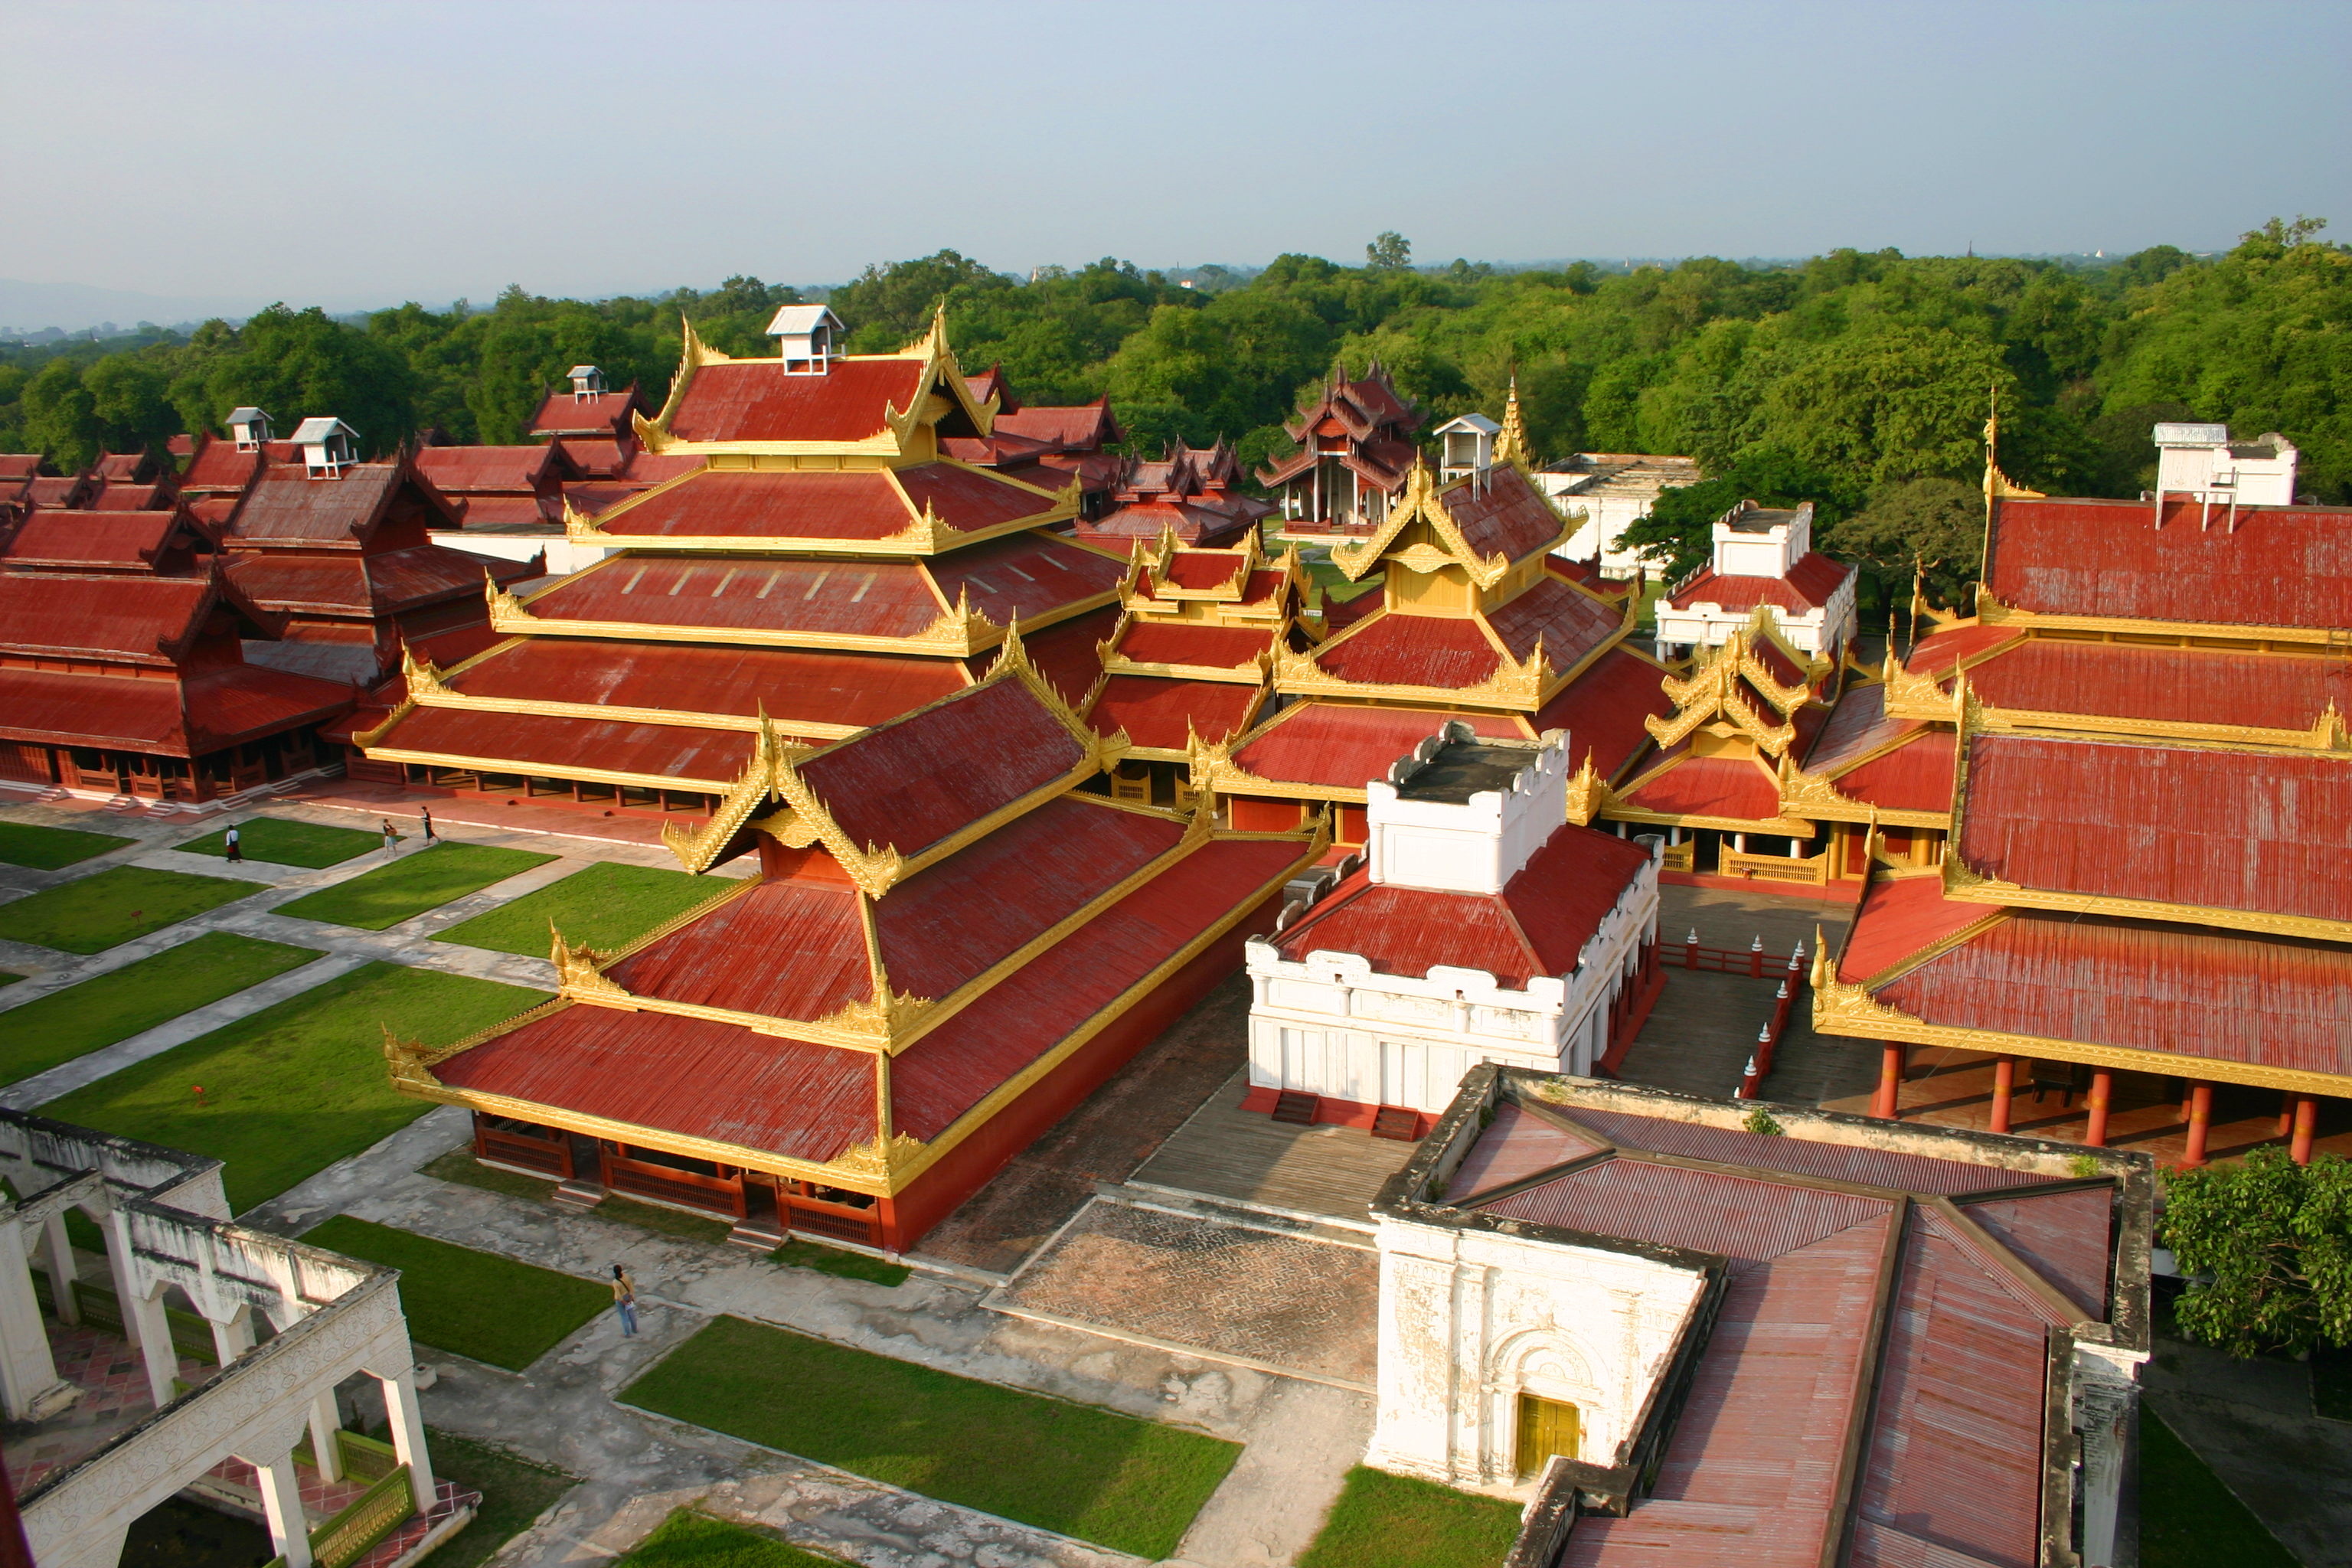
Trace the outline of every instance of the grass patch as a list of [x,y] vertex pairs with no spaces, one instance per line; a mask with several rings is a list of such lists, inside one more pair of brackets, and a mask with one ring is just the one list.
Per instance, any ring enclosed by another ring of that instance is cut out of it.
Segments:
[[1493,1568],[1507,1555],[1520,1530],[1520,1508],[1507,1501],[1460,1492],[1440,1485],[1360,1466],[1351,1468],[1327,1522],[1298,1563],[1298,1568]]
[[319,951],[210,931],[170,949],[29,1002],[0,1016],[0,1081],[15,1082],[129,1037],[320,958]]
[[347,1215],[337,1215],[310,1229],[302,1238],[314,1245],[401,1270],[400,1293],[412,1338],[421,1343],[519,1373],[613,1303],[609,1289],[593,1282]]
[[462,1489],[478,1490],[483,1498],[473,1521],[435,1550],[432,1559],[437,1568],[474,1568],[522,1531],[577,1482],[578,1478],[479,1443],[429,1427],[428,1447],[435,1470]]
[[[381,846],[381,834],[272,817],[253,817],[236,824],[240,832],[240,847],[246,859],[308,868],[326,868]],[[183,852],[226,858],[226,827],[174,847]]]
[[[421,1167],[423,1173],[437,1179],[537,1202],[549,1202],[556,1184],[554,1181],[483,1165],[467,1147],[448,1152]],[[612,1194],[591,1211],[597,1215],[667,1235],[714,1244],[724,1243],[732,1227],[726,1222],[637,1202]]]
[[132,838],[16,822],[0,821],[0,861],[37,869],[57,869],[133,843]]
[[2141,1408],[2140,1544],[2142,1568],[2203,1568],[2226,1563],[2233,1568],[2296,1568],[2296,1561],[2210,1469],[2144,1402]]
[[[382,1054],[382,1027],[430,1045],[450,1043],[544,1000],[541,992],[421,968],[374,962],[65,1096],[42,1109],[48,1117],[221,1158],[231,1209],[240,1213],[398,1130],[433,1107],[392,1089]],[[192,1091],[199,1084],[205,1091],[201,1104]]]
[[265,889],[252,883],[126,865],[40,891],[0,906],[0,936],[74,953],[92,954]]
[[278,907],[274,912],[368,930],[382,930],[553,859],[553,856],[483,845],[444,843]]
[[609,951],[623,946],[656,926],[733,888],[730,881],[659,868],[611,862],[601,862],[436,934],[437,940],[522,955],[543,957],[549,952],[551,919],[571,942]]
[[1241,1446],[1178,1428],[965,1378],[727,1316],[709,1324],[629,1386],[620,1397],[636,1406],[850,1470],[894,1486],[1156,1560],[1172,1553],[1192,1521],[1237,1458]]
[[843,1278],[863,1280],[894,1288],[904,1282],[912,1271],[907,1267],[861,1254],[795,1238],[772,1250],[772,1259],[789,1266],[816,1270]]
[[818,1555],[751,1529],[685,1508],[676,1509],[640,1545],[615,1560],[610,1568],[840,1568],[836,1559]]
[[23,974],[15,972],[0,971],[0,986],[15,984],[27,977]]

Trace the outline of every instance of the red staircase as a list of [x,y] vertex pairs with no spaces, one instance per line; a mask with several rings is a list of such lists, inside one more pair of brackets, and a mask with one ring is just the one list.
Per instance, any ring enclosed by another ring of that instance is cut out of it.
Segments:
[[1417,1142],[1420,1136],[1420,1114],[1416,1111],[1406,1108],[1383,1106],[1378,1110],[1370,1132],[1372,1137],[1407,1142]]
[[1271,1117],[1276,1121],[1301,1125],[1313,1125],[1319,1105],[1319,1096],[1303,1091],[1285,1090],[1280,1093]]

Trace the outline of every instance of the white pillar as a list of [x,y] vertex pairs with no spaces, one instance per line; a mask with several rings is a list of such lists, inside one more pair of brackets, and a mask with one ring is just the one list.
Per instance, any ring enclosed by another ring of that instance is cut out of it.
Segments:
[[213,1334],[218,1364],[224,1369],[256,1342],[249,1306],[240,1303],[226,1321],[207,1320]]
[[409,1468],[414,1496],[419,1511],[429,1511],[436,1502],[436,1484],[429,1459],[420,1405],[415,1384],[413,1370],[404,1369],[396,1377],[380,1380],[383,1388],[390,1426],[398,1459]]
[[178,1374],[178,1356],[160,1295],[164,1286],[158,1281],[154,1296],[137,1291],[117,1297],[122,1303],[126,1331],[136,1329],[132,1335],[141,1349],[150,1383],[152,1399],[158,1409],[175,1397],[174,1382]]
[[339,1441],[340,1421],[334,1388],[329,1387],[312,1399],[309,1426],[316,1468],[321,1479],[330,1482],[340,1480],[343,1475]]
[[304,1512],[295,1465],[289,1450],[267,1465],[254,1462],[272,1542],[288,1568],[311,1568],[312,1562],[308,1521]]
[[1744,832],[1732,835],[1734,852],[1744,854],[1747,850],[1746,836]]
[[1789,858],[1792,859],[1804,859],[1805,842],[1792,837],[1790,843]]
[[79,1392],[58,1377],[31,1279],[26,1247],[31,1238],[22,1222],[0,1225],[0,1397],[9,1416],[19,1421],[37,1421],[70,1404]]
[[45,1226],[46,1264],[51,1283],[54,1310],[58,1320],[66,1324],[79,1324],[81,1321],[75,1284],[77,1269],[63,1211],[49,1216]]

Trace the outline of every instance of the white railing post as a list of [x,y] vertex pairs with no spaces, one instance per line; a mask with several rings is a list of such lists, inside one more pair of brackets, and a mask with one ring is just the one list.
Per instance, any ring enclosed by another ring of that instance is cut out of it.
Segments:
[[264,1504],[268,1530],[285,1568],[311,1568],[312,1560],[308,1521],[303,1508],[296,1468],[290,1449],[266,1465],[253,1461]]
[[431,1469],[425,1430],[413,1370],[406,1367],[394,1378],[380,1378],[384,1393],[391,1431],[398,1460],[408,1468],[416,1507],[420,1512],[429,1512],[436,1501],[436,1479]]

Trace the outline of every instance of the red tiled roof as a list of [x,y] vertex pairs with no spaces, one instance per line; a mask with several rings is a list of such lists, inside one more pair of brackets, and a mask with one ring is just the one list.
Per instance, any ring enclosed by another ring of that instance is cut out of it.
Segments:
[[37,477],[47,460],[42,453],[0,453],[0,480],[24,481]]
[[1362,622],[1316,651],[1316,661],[1327,674],[1352,683],[1454,689],[1479,683],[1494,674],[1502,658],[1475,621],[1467,618],[1414,616],[1385,611]]
[[1850,685],[1831,710],[1804,758],[1803,767],[1810,773],[1828,774],[1927,726],[1921,721],[1886,718],[1885,710],[1885,686],[1875,682]]
[[1269,651],[1274,636],[1271,627],[1227,626],[1198,623],[1161,623],[1140,621],[1130,624],[1115,652],[1137,662],[1175,664],[1220,668],[1237,668]]
[[232,441],[207,438],[197,450],[178,480],[183,493],[212,491],[242,491],[257,475],[263,458],[258,451],[239,451]]
[[287,542],[348,544],[360,540],[383,518],[404,476],[397,463],[368,463],[352,466],[338,479],[310,479],[300,466],[272,465],[255,479],[229,532],[232,540],[238,543]]
[[893,471],[917,513],[927,509],[951,527],[969,532],[1029,518],[1052,510],[1058,502],[1055,496],[1041,495],[1024,483],[1011,480],[990,471],[943,461],[914,465]]
[[891,846],[910,858],[1068,773],[1087,754],[1077,741],[1019,679],[1009,679],[963,692],[832,746],[798,763],[801,779],[820,797],[838,826],[859,847]]
[[867,1054],[807,1044],[730,1025],[679,1016],[574,1005],[526,1024],[440,1063],[434,1073],[446,1085],[808,1161],[825,1162],[875,1136],[876,1065]]
[[1921,733],[1888,752],[1855,766],[1834,780],[1835,788],[1850,798],[1889,810],[1943,812],[1950,810],[1955,773],[1956,738],[1950,731]]
[[1975,658],[1987,650],[2026,635],[2018,627],[1979,625],[1938,631],[1917,643],[1904,662],[1910,670],[1944,677],[1963,660]]
[[2232,529],[2224,508],[2214,508],[2210,526],[2200,526],[2200,504],[2191,500],[2168,500],[2162,528],[2154,526],[2152,503],[2077,499],[2002,500],[1994,504],[1990,549],[1990,589],[2004,605],[2042,614],[2302,627],[2352,627],[2352,508],[2240,508]]
[[1000,625],[1010,625],[1017,616],[1025,624],[1077,601],[1115,592],[1124,571],[1120,562],[1041,531],[1027,531],[986,541],[926,559],[925,567],[950,605],[964,593],[971,607]]
[[552,392],[544,399],[533,417],[531,432],[541,436],[575,433],[604,433],[628,427],[630,415],[637,401],[635,384],[628,388],[582,399],[568,390]]
[[241,665],[189,675],[182,685],[188,729],[200,752],[266,736],[335,716],[353,704],[353,691],[349,686],[275,668]]
[[1554,542],[1566,526],[1543,496],[1518,468],[1506,464],[1457,482],[1440,492],[1439,500],[1474,554],[1482,561],[1498,554],[1514,563]]
[[413,458],[415,468],[445,494],[453,496],[476,492],[532,493],[568,467],[561,445],[427,447],[417,450]]
[[854,441],[883,433],[887,407],[905,411],[923,391],[924,360],[896,358],[849,358],[837,361],[824,374],[787,374],[781,360],[749,360],[701,364],[696,371],[668,425],[671,435],[684,441]]
[[1157,575],[1173,588],[1201,593],[1232,586],[1248,559],[1239,552],[1201,549],[1184,549],[1171,552],[1165,571]]
[[1554,671],[1567,671],[1618,634],[1624,622],[1622,609],[1548,574],[1507,604],[1486,612],[1486,619],[1517,660],[1528,658],[1540,638],[1547,660]]
[[173,493],[169,486],[159,483],[109,483],[89,504],[90,510],[103,512],[141,511],[154,510],[170,510]]
[[879,540],[898,534],[914,523],[928,504],[941,522],[966,532],[978,531],[1048,511],[1054,501],[984,472],[941,462],[898,469],[895,476],[884,471],[773,471],[706,470],[636,504],[600,519],[600,528],[620,536],[840,539]]
[[1167,530],[1183,543],[1210,548],[1238,542],[1272,508],[1212,506],[1192,500],[1136,501],[1121,507],[1097,520],[1081,521],[1077,527],[1082,537],[1099,537],[1110,545],[1123,540],[1140,539],[1155,541]]
[[1593,829],[1563,824],[1497,895],[1444,892],[1370,882],[1369,868],[1352,875],[1275,940],[1280,957],[1297,963],[1318,950],[1364,956],[1378,973],[1419,979],[1437,966],[1486,971],[1506,988],[1523,991],[1534,975],[1562,977],[1574,969],[1582,949],[1650,858],[1644,848]]
[[765,631],[790,631],[900,637],[915,636],[938,619],[942,610],[914,560],[841,560],[640,555],[614,556],[559,584],[530,600],[529,611],[542,619]]
[[1118,430],[1106,399],[1074,406],[1024,406],[1009,412],[1000,410],[992,424],[993,433],[1021,437],[1070,451],[1090,450],[1118,437]]
[[[1084,700],[1103,669],[1096,646],[1112,634],[1121,611],[1114,604],[1055,624],[1039,632],[1022,632],[1024,649],[1034,669],[1073,707]],[[986,665],[975,663],[974,677],[984,675]]]
[[633,445],[626,447],[617,438],[567,435],[552,443],[562,448],[574,468],[583,476],[608,479],[622,475],[629,468],[631,458],[637,453]]
[[2293,730],[2310,729],[2331,701],[2343,712],[2352,712],[2352,662],[2339,657],[2260,654],[2032,638],[1969,668],[1968,682],[1983,700],[2000,709]]
[[1243,910],[1246,902],[1303,860],[1304,845],[1296,839],[1222,839],[1206,843],[1065,938],[896,1058],[892,1064],[893,1120],[918,1139],[933,1140],[984,1098],[1143,980],[1192,941]]
[[0,550],[0,556],[13,567],[47,566],[112,567],[137,571],[153,566],[181,521],[178,514],[170,510],[83,512],[44,509],[32,511]]
[[1670,596],[1670,603],[1679,610],[1703,603],[1712,604],[1726,611],[1746,611],[1766,604],[1795,616],[1826,607],[1833,593],[1853,574],[1854,569],[1815,552],[1806,554],[1791,566],[1786,578],[1719,574],[1710,568]]
[[618,722],[551,715],[420,707],[400,721],[378,742],[382,748],[457,758],[495,770],[526,773],[591,767],[606,772],[678,781],[681,786],[721,790],[732,784],[751,760],[755,738],[749,732],[684,726]]
[[189,756],[178,684],[175,680],[70,674],[18,668],[0,668],[0,739],[37,744],[114,748],[183,757]]
[[174,577],[106,575],[91,574],[0,572],[0,647],[13,651],[72,655],[168,665],[199,628],[215,592],[208,576]]
[[1736,756],[1696,757],[1685,753],[1663,772],[1647,774],[1623,796],[1625,805],[1655,813],[1769,822],[1780,816],[1780,795],[1776,778],[1751,760]]
[[1982,876],[2047,890],[2352,922],[2352,860],[2346,856],[2347,824],[2352,824],[2352,759],[2324,753],[2250,753],[2151,744],[1988,733],[1969,738],[1967,804],[1958,852],[1965,864]]
[[1438,710],[1343,705],[1309,700],[1285,710],[1231,756],[1234,766],[1253,775],[1274,781],[1361,791],[1370,780],[1386,778],[1391,766],[1450,721],[1468,723],[1483,738],[1521,738],[1521,731],[1510,718],[1497,715],[1457,714]]
[[481,595],[486,569],[500,582],[514,582],[535,574],[531,564],[483,557],[430,543],[372,555],[345,552],[314,554],[292,552],[233,552],[225,558],[223,571],[237,590],[266,609],[366,616],[381,616],[438,601]]
[[673,1003],[805,1021],[826,1018],[854,1002],[873,1000],[874,987],[857,890],[837,878],[794,878],[765,880],[612,966],[609,976],[635,994]]
[[515,700],[533,700],[747,718],[763,710],[788,732],[795,722],[865,727],[883,722],[963,689],[963,676],[952,661],[904,656],[711,645],[537,637],[520,639],[450,679],[450,685],[467,696]]
[[1119,675],[1108,678],[1087,717],[1097,731],[1108,736],[1123,729],[1135,745],[1164,750],[1184,751],[1191,734],[1215,744],[1245,728],[1261,693],[1261,687],[1228,682]]

